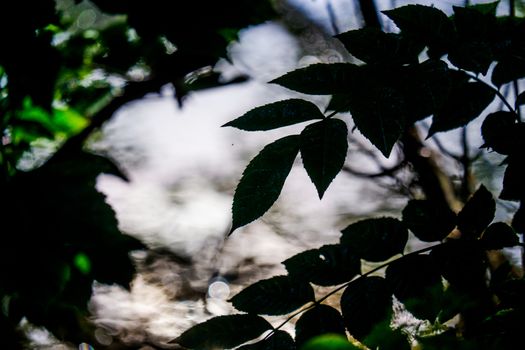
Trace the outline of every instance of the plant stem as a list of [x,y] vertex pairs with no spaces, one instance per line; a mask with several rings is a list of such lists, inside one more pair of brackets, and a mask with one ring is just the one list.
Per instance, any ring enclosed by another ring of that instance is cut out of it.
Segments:
[[461,69],[453,68],[449,68],[460,72],[461,72],[467,75],[471,78],[485,85],[495,92],[495,93],[505,105],[509,110],[511,112],[517,115],[516,111],[514,109],[501,92],[495,87],[471,73],[467,71]]
[[429,247],[424,248],[404,255],[396,259],[386,262],[375,268],[363,274],[362,274],[350,281],[345,283],[334,289],[318,300],[316,300],[292,314],[284,321],[272,330],[264,339],[267,339],[271,336],[278,330],[291,320],[300,314],[313,308],[318,305],[325,300],[339,291],[347,287],[351,284],[376,272],[386,267],[392,263],[401,260],[410,256],[420,254],[433,249],[434,248],[448,243],[442,242]]

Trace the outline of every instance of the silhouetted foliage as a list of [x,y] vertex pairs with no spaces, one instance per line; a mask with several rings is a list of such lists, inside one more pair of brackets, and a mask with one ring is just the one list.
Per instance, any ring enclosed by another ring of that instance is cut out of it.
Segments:
[[[501,222],[492,223],[497,206],[493,194],[481,183],[460,209],[449,201],[424,196],[428,186],[421,185],[424,194],[411,199],[402,212],[402,220],[386,217],[361,220],[343,229],[340,243],[302,252],[284,261],[288,274],[256,282],[232,298],[233,306],[242,311],[262,315],[291,313],[286,322],[301,314],[296,324],[296,344],[303,349],[353,349],[353,345],[346,342],[344,327],[353,337],[371,348],[388,349],[410,349],[410,342],[416,341],[425,349],[497,349],[524,345],[519,324],[524,323],[523,278],[511,274],[509,263],[491,266],[490,257],[495,250],[520,245],[517,233],[523,234],[523,128],[518,107],[524,103],[523,92],[515,91],[515,103],[510,102],[498,87],[525,77],[524,45],[525,21],[514,16],[496,17],[497,2],[455,9],[451,18],[436,8],[419,5],[409,5],[383,12],[400,28],[400,33],[386,33],[378,28],[377,18],[368,27],[336,35],[346,49],[363,63],[314,64],[285,74],[271,82],[305,94],[333,96],[322,121],[309,123],[301,134],[300,147],[295,135],[283,138],[267,146],[251,161],[238,185],[233,204],[233,231],[263,215],[278,197],[299,148],[303,159],[303,165],[321,197],[333,179],[341,170],[346,156],[348,139],[346,123],[336,118],[337,112],[350,112],[356,128],[385,156],[389,156],[399,142],[421,183],[429,179],[428,166],[409,149],[423,142],[414,138],[415,123],[429,116],[432,120],[427,139],[438,133],[464,127],[483,113],[496,97],[502,101],[502,109],[487,115],[481,129],[485,147],[508,156],[505,161],[506,169],[500,199],[522,202],[511,225]],[[265,121],[274,127],[316,119],[318,112],[297,100],[287,100],[260,107],[225,125],[247,130],[263,130]],[[426,332],[404,328],[391,329],[390,321],[396,314],[396,302],[401,302],[415,317],[428,320],[433,329]],[[406,247],[409,229],[419,240],[437,243],[407,254]],[[332,290],[313,299],[311,292],[306,293],[308,282],[324,286],[333,286]],[[322,302],[337,294],[342,314]],[[383,264],[361,273],[363,260]],[[461,160],[468,178],[469,157],[466,152]],[[496,65],[488,81],[479,77],[488,73],[491,65]],[[462,321],[452,326],[445,324],[456,316]],[[282,333],[280,324],[266,338]],[[315,336],[336,332],[339,336]],[[373,274],[385,270],[384,278]]]

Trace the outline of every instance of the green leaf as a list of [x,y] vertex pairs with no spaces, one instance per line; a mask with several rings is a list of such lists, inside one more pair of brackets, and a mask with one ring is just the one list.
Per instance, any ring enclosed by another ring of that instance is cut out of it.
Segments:
[[440,241],[446,237],[453,230],[456,225],[456,214],[448,207],[444,205],[439,205],[427,200],[410,200],[407,205],[403,210],[403,223],[413,232],[416,237],[425,242]]
[[341,244],[349,247],[349,249],[361,258],[369,261],[378,262],[383,261],[397,254],[402,253],[407,242],[408,236],[408,230],[399,220],[392,218],[377,218],[373,219],[366,219],[350,225],[342,231]]
[[460,85],[452,88],[447,103],[435,113],[433,119],[428,136],[429,137],[438,132],[450,130],[467,125],[471,121],[479,116],[494,99],[495,95],[494,91],[484,84],[477,82],[473,82]]
[[295,159],[299,150],[300,138],[298,135],[292,135],[280,139],[268,145],[248,164],[236,189],[233,201],[232,214],[233,212],[233,222],[230,234],[236,229],[249,223],[260,217],[269,209],[279,196],[285,181],[293,165]]
[[383,11],[384,14],[394,21],[394,22],[404,34],[412,36],[418,39],[428,46],[431,50],[436,52],[436,56],[439,56],[445,52],[454,40],[456,35],[452,21],[441,11],[436,8],[420,5],[407,5],[391,10]]
[[340,284],[348,281],[360,273],[360,259],[351,253],[348,247],[337,244],[335,245],[325,245],[318,249],[314,249],[302,252],[288,259],[283,262],[290,276],[294,278],[311,282],[323,286],[330,286]]
[[250,131],[269,130],[286,126],[314,119],[323,119],[324,117],[322,113],[317,106],[310,102],[300,99],[291,99],[272,103],[253,109],[240,117],[223,125],[223,126],[231,126],[243,130]]
[[491,223],[494,218],[496,208],[495,201],[491,193],[482,184],[464,206],[458,215],[458,228],[461,232],[463,237],[479,237],[485,228]]
[[460,290],[469,292],[480,293],[486,289],[485,274],[486,270],[485,259],[485,253],[481,248],[477,241],[465,240],[452,240],[442,245],[433,248],[430,254],[431,258],[435,260],[436,266],[438,266],[443,276],[451,285]]
[[522,141],[520,137],[519,132],[522,128],[519,127],[516,122],[516,116],[513,112],[500,111],[492,113],[487,116],[484,121],[481,128],[481,132],[485,143],[482,147],[490,148],[501,154],[509,154],[518,147]]
[[405,307],[417,317],[433,321],[439,313],[441,304],[435,302],[440,300],[443,289],[440,272],[433,259],[427,255],[412,255],[401,258],[395,261],[388,266],[386,270],[385,278],[394,294],[400,301],[404,303]]
[[241,314],[235,315],[220,316],[209,319],[205,322],[198,324],[187,330],[177,338],[169,342],[175,343],[188,349],[205,350],[219,348],[223,349],[228,348],[233,348],[257,337],[267,330],[272,329],[272,326],[263,318],[257,315]]
[[336,334],[326,334],[314,338],[307,342],[300,350],[358,350],[362,348],[360,348],[350,343],[346,337]]
[[292,337],[286,332],[281,330],[276,330],[270,337],[253,344],[250,344],[239,347],[237,350],[295,350],[296,346],[294,341]]
[[345,327],[343,318],[337,310],[327,305],[321,304],[306,312],[300,317],[295,326],[296,334],[296,342],[298,347],[301,347],[311,339],[317,336],[329,333],[332,334],[338,334],[345,335]]
[[481,238],[481,243],[485,249],[502,249],[505,247],[511,247],[515,246],[519,244],[519,239],[512,227],[502,222],[498,222],[490,225],[484,232]]
[[509,56],[499,61],[495,67],[492,73],[492,83],[498,87],[502,85],[525,77],[525,58],[522,56]]
[[314,292],[311,286],[308,282],[293,279],[287,276],[276,276],[269,279],[259,281],[247,287],[231,299],[232,304],[237,310],[251,313],[267,315],[284,315],[297,309],[307,303],[314,300]]
[[357,58],[367,63],[372,64],[384,63],[391,65],[417,62],[418,55],[423,49],[423,45],[398,34],[386,33],[377,28],[369,27],[349,31],[336,36],[350,53]]
[[360,67],[356,65],[347,63],[334,63],[332,64],[316,64],[292,71],[270,82],[280,85],[292,90],[307,94],[320,95],[330,95],[338,93],[343,93],[347,91],[351,85],[358,85],[361,81],[362,76]]
[[336,119],[327,119],[307,126],[300,135],[301,139],[300,150],[304,167],[317,190],[320,198],[322,198],[324,193],[332,181],[342,168],[346,158],[348,146],[347,138],[348,134],[347,126],[343,121]]
[[392,303],[391,296],[388,286],[384,278],[374,276],[359,279],[349,285],[345,290],[341,298],[341,308],[346,327],[352,336],[358,339],[362,339],[367,336],[376,324],[388,318],[391,312]]
[[407,340],[407,336],[399,329],[393,330],[390,325],[390,321],[386,320],[379,323],[375,325],[372,331],[364,338],[362,342],[370,349],[391,350],[411,350],[411,346]]

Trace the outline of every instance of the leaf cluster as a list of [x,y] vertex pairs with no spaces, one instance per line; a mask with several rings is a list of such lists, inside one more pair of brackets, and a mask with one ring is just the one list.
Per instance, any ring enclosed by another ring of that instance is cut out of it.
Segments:
[[[501,199],[523,202],[512,223],[494,222],[496,204],[492,194],[482,184],[457,213],[447,203],[429,198],[410,200],[402,211],[402,219],[387,217],[360,220],[343,229],[339,243],[302,252],[284,261],[288,274],[256,282],[231,299],[233,306],[245,314],[225,316],[219,320],[226,325],[249,315],[289,315],[287,322],[301,314],[295,325],[296,336],[294,341],[277,326],[257,342],[240,348],[302,349],[352,349],[346,338],[346,332],[370,348],[391,349],[410,349],[410,341],[417,341],[424,349],[465,348],[497,349],[523,343],[518,325],[524,321],[523,280],[511,276],[508,263],[494,268],[488,276],[490,252],[520,245],[518,234],[524,232],[523,171],[519,164],[523,159],[523,124],[519,117],[519,106],[525,102],[524,93],[517,91],[514,105],[498,89],[503,85],[525,77],[523,56],[524,20],[516,17],[496,17],[497,3],[455,8],[451,18],[434,7],[410,5],[383,12],[400,28],[400,33],[386,33],[376,28],[364,28],[336,35],[348,52],[363,63],[314,64],[288,73],[270,82],[304,94],[332,95],[326,115],[310,102],[299,99],[284,100],[256,108],[225,125],[249,131],[268,130],[308,121],[301,134],[287,136],[267,145],[248,165],[238,185],[233,202],[233,231],[263,215],[277,199],[298,154],[320,197],[344,166],[350,136],[345,122],[334,117],[338,112],[350,112],[356,128],[387,158],[395,145],[420,120],[432,116],[428,137],[464,126],[480,116],[497,96],[508,110],[491,113],[484,120],[481,131],[486,147],[507,156]],[[463,322],[455,331],[437,331],[430,335],[391,328],[389,324],[393,314],[393,296],[417,318],[427,320],[438,328],[446,329],[445,323],[458,315]],[[190,349],[207,349],[205,338],[197,338],[196,325],[174,341]],[[412,253],[405,253],[410,231],[420,241],[437,243]],[[334,287],[327,295],[316,296],[311,284]],[[340,290],[338,310],[322,302]],[[362,261],[381,263],[378,268],[362,273]],[[248,340],[237,338],[235,344],[221,342],[215,346],[223,348],[240,346]],[[479,77],[487,74],[491,65],[495,65],[489,81]],[[208,336],[217,340],[219,330],[214,330]],[[219,322],[218,317],[207,322]]]

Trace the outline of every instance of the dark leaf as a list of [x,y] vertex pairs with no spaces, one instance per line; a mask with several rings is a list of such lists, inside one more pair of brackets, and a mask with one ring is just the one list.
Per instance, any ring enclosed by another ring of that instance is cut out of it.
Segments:
[[499,111],[498,112],[492,113],[487,116],[484,121],[481,128],[481,132],[485,143],[484,143],[483,147],[488,147],[501,154],[510,154],[514,149],[520,145],[519,130],[521,129],[516,123],[516,116],[513,112]]
[[519,244],[519,239],[512,227],[502,222],[498,222],[490,225],[484,232],[481,238],[481,242],[482,246],[486,249],[501,249],[505,247],[511,247],[515,246]]
[[231,299],[232,305],[238,310],[256,314],[271,315],[281,315],[286,314],[295,310],[307,303],[314,300],[314,292],[311,286],[308,282],[293,279],[287,276],[276,276],[269,279],[259,281],[245,288]]
[[471,121],[479,116],[482,111],[492,102],[495,96],[495,92],[484,84],[477,82],[468,83],[452,88],[447,103],[434,114],[433,120],[428,137],[438,132],[451,130],[466,125]]
[[270,337],[253,344],[250,344],[239,347],[237,350],[296,350],[296,345],[293,339],[287,332],[280,330],[276,330]]
[[448,56],[450,62],[456,66],[456,67],[485,75],[494,59],[494,55],[490,43],[483,41],[470,40],[472,41],[461,42],[456,45],[450,52]]
[[521,57],[512,56],[503,59],[498,62],[492,73],[492,82],[498,87],[502,85],[525,77],[525,59],[522,55]]
[[335,334],[325,334],[314,338],[307,342],[300,350],[357,350],[362,349],[349,342],[345,335],[343,336]]
[[487,14],[483,13],[477,9],[470,7],[461,7],[453,6],[454,14],[453,19],[459,38],[459,42],[464,43],[470,41],[485,42],[488,44],[491,39],[493,34],[496,30],[496,17],[492,14]]
[[407,5],[391,10],[383,11],[401,30],[403,34],[409,35],[418,39],[428,46],[436,54],[431,57],[441,56],[448,48],[454,40],[456,35],[452,21],[441,11],[436,8],[420,5]]
[[496,15],[496,10],[500,2],[499,0],[494,2],[479,4],[469,5],[468,8],[475,10],[485,15],[497,16]]
[[459,338],[454,330],[450,330],[439,334],[435,335],[418,338],[418,342],[422,345],[425,350],[440,350],[444,349],[457,350],[475,350],[479,349],[479,345],[474,343],[472,340],[464,339]]
[[273,328],[264,318],[256,315],[240,314],[235,315],[219,316],[194,326],[175,339],[169,342],[178,344],[188,349],[203,350],[218,348],[222,349],[235,347],[260,336],[263,332]]
[[390,264],[387,268],[385,278],[394,294],[399,300],[405,304],[405,307],[417,317],[434,321],[440,310],[440,304],[438,302],[443,291],[440,272],[433,259],[426,255],[412,255],[401,258]]
[[325,245],[318,249],[314,249],[302,252],[288,259],[283,262],[290,276],[295,279],[299,279],[307,281],[323,286],[330,286],[340,284],[348,281],[360,273],[360,259],[351,253],[349,247],[338,245]]
[[385,157],[389,156],[394,145],[404,131],[407,119],[407,109],[404,97],[400,91],[394,87],[391,87],[380,82],[368,81],[367,86],[360,89],[357,89],[347,96],[352,117],[358,130],[373,144],[378,148]]
[[379,29],[371,27],[367,27],[361,29],[353,30],[340,34],[336,36],[344,45],[347,50],[355,57],[367,63],[374,64],[380,63],[391,64],[401,64],[417,62],[418,55],[422,50],[424,46],[419,43],[411,40],[398,34],[389,33],[385,33]]
[[232,214],[233,212],[233,222],[231,232],[240,227],[249,223],[263,215],[272,205],[278,198],[287,177],[293,165],[295,159],[299,150],[300,137],[297,135],[292,135],[280,139],[268,145],[248,164],[236,189],[233,201]]
[[338,93],[344,93],[348,91],[350,86],[359,84],[361,82],[362,72],[359,66],[346,63],[336,63],[332,64],[316,64],[290,72],[270,82],[283,86],[289,89],[308,94],[321,95],[330,95]]
[[515,214],[514,215],[512,222],[512,226],[516,232],[518,232],[522,234],[522,236],[525,232],[525,206],[524,201],[522,201],[519,208]]
[[525,104],[525,91],[522,91],[517,97],[515,103],[516,108],[518,108],[520,106]]
[[342,168],[346,158],[348,146],[347,137],[348,133],[346,124],[342,121],[337,119],[328,119],[307,126],[300,135],[301,139],[300,150],[304,167],[317,190],[321,199],[329,185]]
[[506,160],[507,166],[504,176],[503,181],[503,188],[501,193],[499,197],[505,200],[525,200],[525,169],[523,166],[523,161],[521,156],[518,152],[518,154],[512,155]]
[[456,215],[448,206],[436,204],[426,200],[410,200],[406,207],[403,210],[403,223],[421,240],[427,242],[440,241],[446,237],[453,230],[456,225]]
[[494,218],[495,212],[495,201],[491,193],[482,184],[468,201],[458,215],[458,228],[461,232],[463,237],[472,237],[476,238],[480,236],[484,229],[491,223]]
[[432,249],[430,256],[434,259],[442,274],[452,285],[460,290],[469,291],[478,293],[486,289],[485,278],[485,273],[486,269],[484,252],[476,241],[458,240],[453,240]]
[[313,103],[300,99],[290,99],[269,104],[253,109],[242,116],[223,125],[224,126],[231,126],[243,130],[252,131],[269,130],[286,126],[314,119],[323,119],[324,117],[320,110]]
[[388,286],[384,278],[374,276],[360,279],[350,284],[345,290],[341,298],[341,308],[346,327],[352,336],[358,339],[362,339],[370,333],[376,324],[388,318],[391,312],[392,303],[391,296]]
[[317,336],[328,333],[345,335],[345,327],[343,318],[338,310],[326,305],[319,305],[314,308],[304,313],[297,322],[295,326],[296,334],[296,342],[298,347],[302,346],[309,340]]
[[350,225],[342,231],[341,244],[349,247],[349,249],[361,258],[369,261],[378,262],[383,261],[397,254],[402,253],[406,244],[408,237],[408,230],[399,220],[392,218],[377,218],[373,219],[366,219]]

